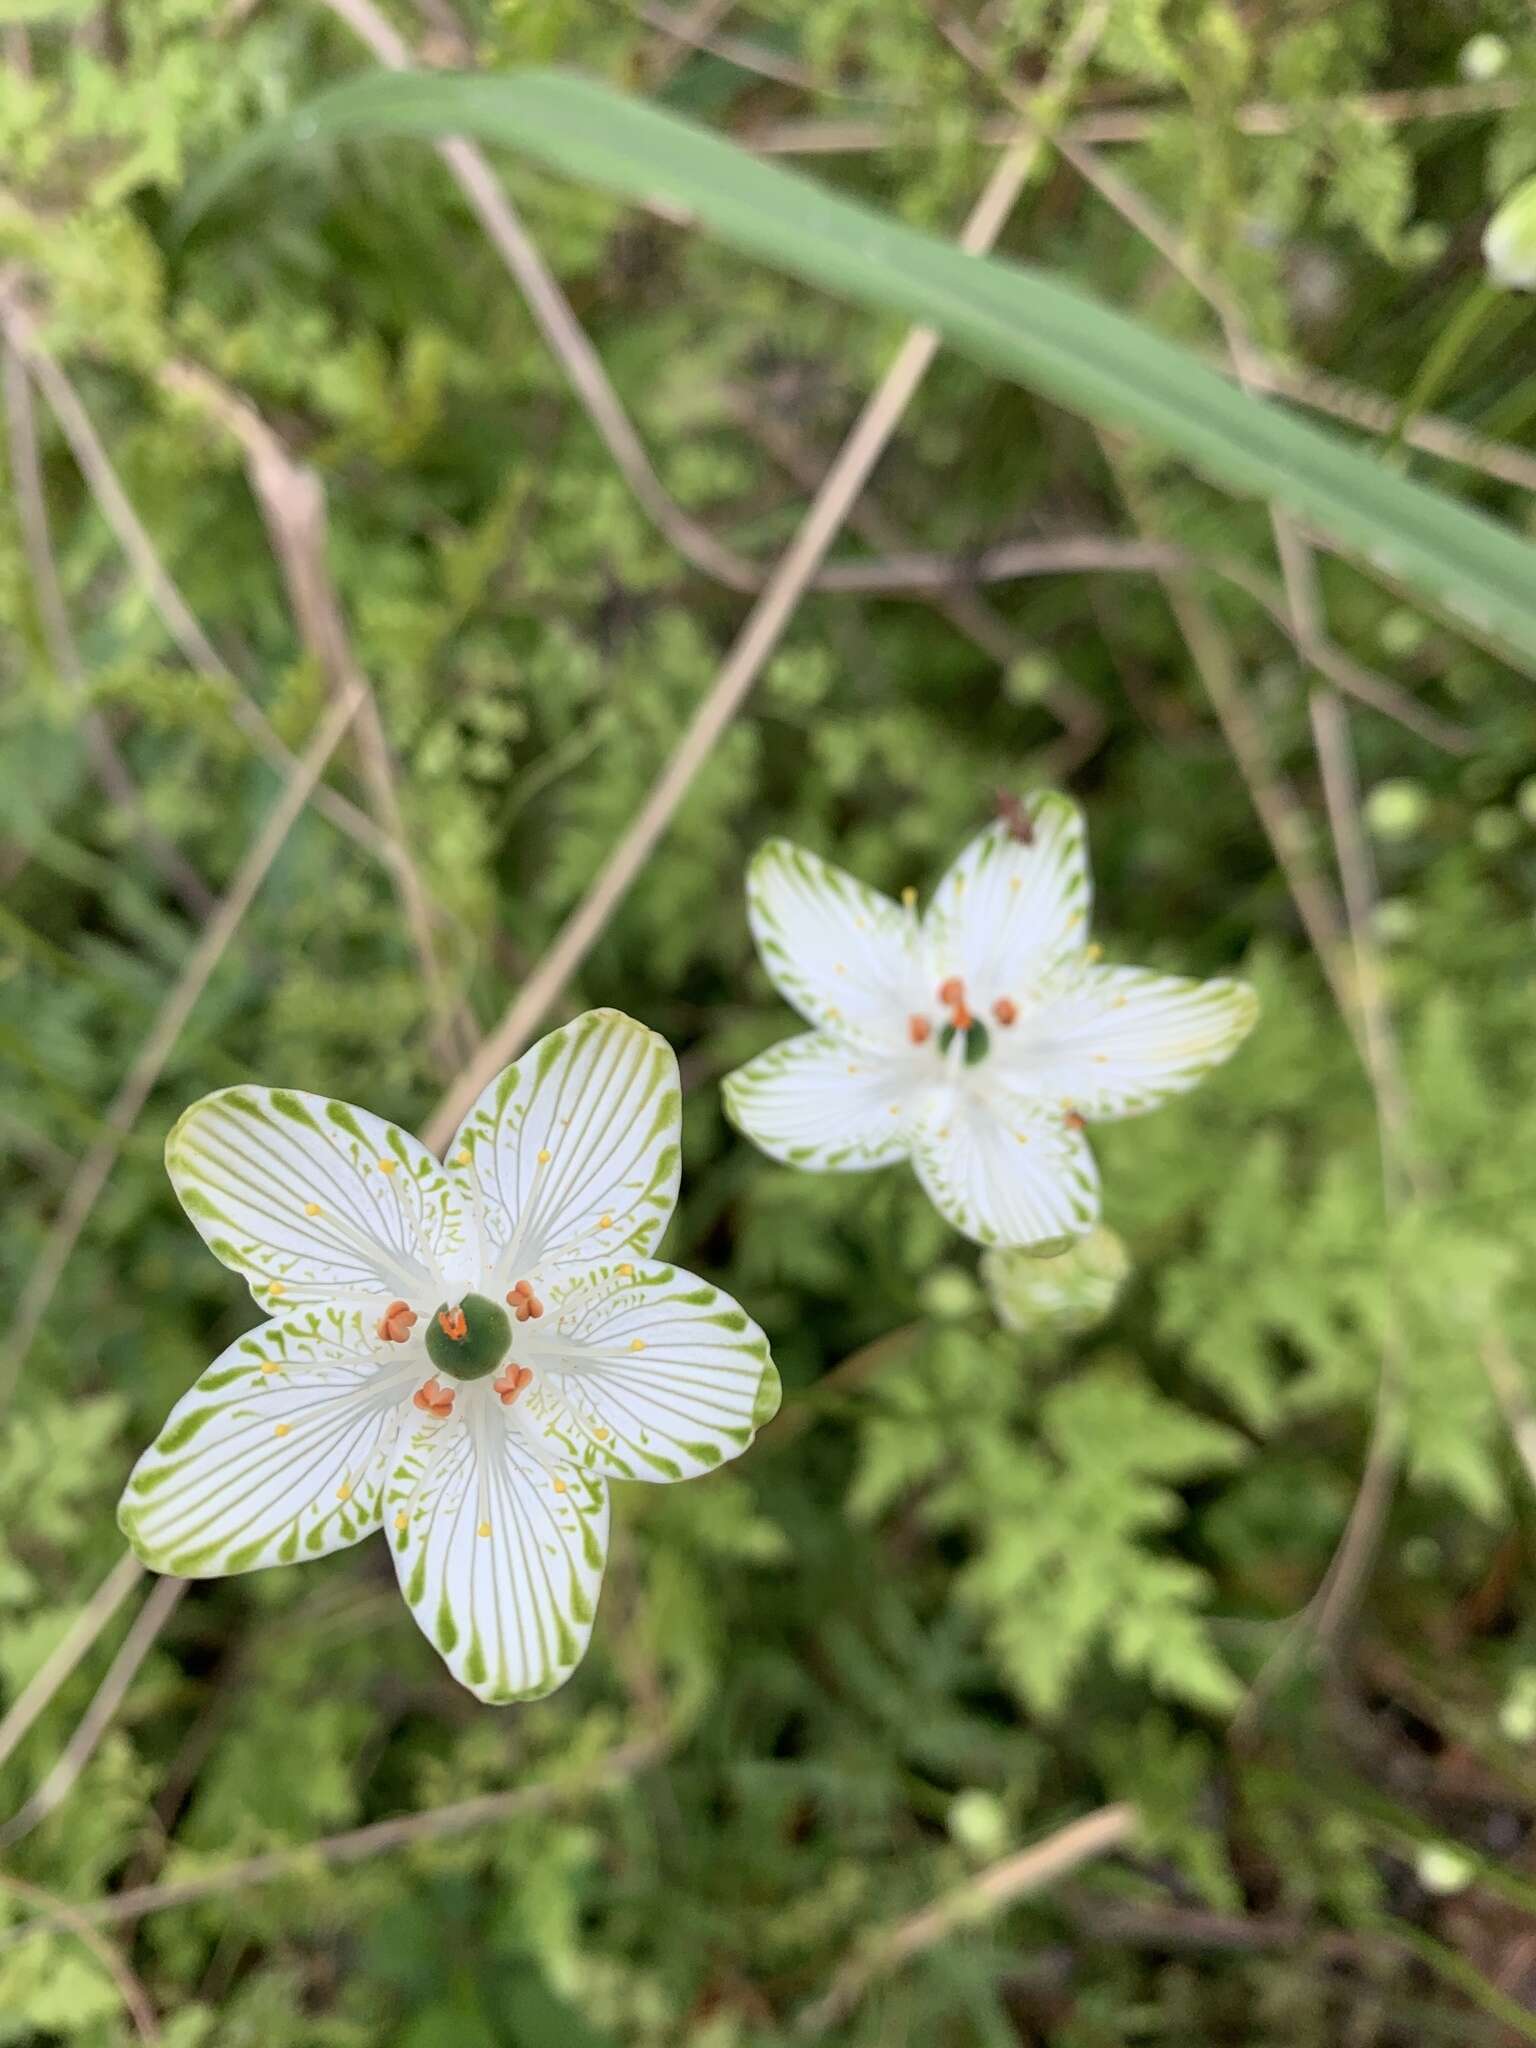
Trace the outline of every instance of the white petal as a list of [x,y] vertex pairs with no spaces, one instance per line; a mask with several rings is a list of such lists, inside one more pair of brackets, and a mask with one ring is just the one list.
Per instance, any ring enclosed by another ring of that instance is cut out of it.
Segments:
[[458,1395],[465,1414],[411,1433],[388,1488],[387,1525],[400,1585],[417,1621],[457,1679],[483,1701],[499,1703],[542,1697],[565,1681],[586,1650],[602,1578],[608,1530],[608,1489],[602,1481],[572,1466],[553,1474],[537,1461],[519,1430],[483,1384]]
[[184,1113],[167,1139],[166,1165],[184,1209],[217,1257],[245,1277],[263,1307],[359,1296],[400,1296],[419,1308],[436,1306],[444,1292],[431,1264],[450,1265],[463,1256],[465,1240],[462,1208],[443,1168],[415,1139],[369,1111],[309,1093],[239,1086],[204,1097]]
[[379,1525],[381,1495],[420,1371],[395,1361],[376,1362],[359,1315],[306,1308],[261,1326],[235,1341],[172,1410],[158,1438],[134,1467],[119,1509],[119,1521],[136,1554],[154,1570],[209,1578],[320,1555],[354,1543]]
[[1060,956],[1085,944],[1091,900],[1084,821],[1077,806],[1060,793],[1048,792],[1024,800],[1034,833],[1029,844],[1015,837],[1003,821],[995,822],[972,840],[942,879],[923,923],[936,976],[963,975],[970,1003],[979,1016],[1002,995],[1021,1002],[1034,978]]
[[994,1080],[983,1091],[964,1089],[934,1091],[918,1121],[913,1140],[913,1163],[925,1191],[947,1220],[974,1242],[999,1246],[1034,1245],[1086,1233],[1099,1219],[1098,1173],[1082,1132],[1062,1115],[1011,1095]]
[[495,1295],[537,1267],[653,1249],[673,1212],[679,1184],[680,1086],[675,1056],[665,1039],[619,1011],[589,1011],[539,1041],[488,1086],[466,1118],[448,1155],[460,1179],[473,1172],[484,1195]]
[[1042,991],[1039,1011],[1025,1017],[1009,1034],[994,1033],[993,1048],[1017,1084],[1038,1091],[1056,1105],[1069,1103],[1091,1120],[1133,1115],[1191,1087],[1235,1051],[1256,1021],[1259,1001],[1250,986],[1230,980],[1193,981],[1132,968],[1076,964],[1059,971]]
[[817,856],[786,841],[773,839],[763,846],[748,867],[747,884],[749,920],[762,963],[782,995],[808,1021],[868,1049],[899,1053],[906,1045],[906,1024],[922,993],[924,977],[917,965],[917,922],[889,898]]
[[696,1477],[741,1454],[779,1406],[780,1384],[764,1334],[730,1297],[684,1269],[647,1263],[620,1274],[608,1266],[571,1280],[551,1295],[535,1350],[528,1352],[536,1377],[526,1396],[530,1416],[543,1430],[546,1449],[610,1478],[670,1481]]
[[813,1032],[786,1040],[726,1076],[721,1085],[725,1109],[732,1122],[774,1159],[814,1171],[856,1171],[883,1166],[904,1158],[908,1150],[907,1112],[924,1073],[930,1078],[933,1064],[873,1056],[823,1033]]

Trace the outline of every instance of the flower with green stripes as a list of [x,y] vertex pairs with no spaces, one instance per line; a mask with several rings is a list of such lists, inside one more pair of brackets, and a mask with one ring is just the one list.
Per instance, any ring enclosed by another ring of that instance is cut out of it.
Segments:
[[814,1171],[861,1171],[909,1159],[932,1202],[959,1231],[984,1245],[1037,1247],[1082,1235],[1098,1221],[1100,1189],[1084,1126],[1145,1111],[1195,1083],[1239,1046],[1258,1014],[1254,991],[1232,979],[1200,982],[1104,963],[1088,940],[1090,889],[1083,815],[1064,795],[1049,793],[1018,803],[965,847],[921,916],[910,888],[899,904],[807,851],[775,839],[762,848],[748,870],[748,915],[762,962],[781,993],[813,1029],[781,1043],[726,1077],[723,1096],[732,1121],[774,1159]]
[[714,1286],[653,1256],[679,1189],[679,1090],[676,1060],[666,1041],[626,1016],[592,1011],[543,1039],[484,1090],[441,1163],[411,1136],[367,1111],[311,1094],[240,1086],[208,1096],[184,1113],[167,1142],[168,1171],[188,1215],[218,1258],[245,1277],[268,1320],[229,1346],[178,1405],[129,1478],[119,1517],[134,1551],[151,1569],[188,1576],[218,1576],[325,1554],[385,1528],[407,1604],[456,1677],[483,1701],[538,1698],[569,1676],[589,1640],[605,1560],[610,1479],[668,1481],[697,1476],[739,1455],[778,1406],[779,1383],[762,1331]]

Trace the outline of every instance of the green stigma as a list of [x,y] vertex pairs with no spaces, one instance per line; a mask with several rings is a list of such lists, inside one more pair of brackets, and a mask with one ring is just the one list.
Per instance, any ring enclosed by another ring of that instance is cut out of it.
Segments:
[[[990,1047],[990,1037],[986,1027],[978,1021],[973,1021],[965,1035],[964,1064],[972,1067],[986,1057]],[[956,1027],[951,1023],[945,1025],[940,1031],[938,1043],[941,1054],[947,1053],[955,1035]]]
[[[426,1332],[426,1350],[435,1369],[457,1381],[473,1381],[490,1375],[503,1363],[511,1344],[511,1321],[503,1307],[479,1294],[465,1294],[457,1304],[443,1304],[430,1318]],[[449,1334],[461,1318],[461,1335]]]

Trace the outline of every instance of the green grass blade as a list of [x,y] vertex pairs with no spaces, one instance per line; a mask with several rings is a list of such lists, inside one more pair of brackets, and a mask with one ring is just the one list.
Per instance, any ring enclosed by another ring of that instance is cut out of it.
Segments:
[[386,135],[434,138],[457,133],[508,146],[575,179],[626,198],[684,212],[720,239],[834,295],[935,328],[955,347],[1057,403],[1105,425],[1140,433],[1235,492],[1262,497],[1312,524],[1337,544],[1531,660],[1536,657],[1536,548],[1488,518],[1376,462],[1348,442],[1271,402],[1250,398],[1185,350],[1037,268],[979,257],[866,209],[668,112],[559,71],[529,70],[503,75],[375,73],[322,94],[292,115],[259,131],[191,193],[183,219],[194,220],[239,178],[311,142]]

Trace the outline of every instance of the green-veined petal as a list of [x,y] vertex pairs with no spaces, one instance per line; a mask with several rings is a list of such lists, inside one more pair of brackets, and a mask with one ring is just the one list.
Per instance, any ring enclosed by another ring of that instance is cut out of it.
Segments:
[[446,1423],[424,1426],[409,1436],[388,1489],[387,1526],[400,1585],[415,1618],[457,1680],[485,1701],[498,1704],[541,1697],[562,1684],[582,1658],[589,1640],[605,1562],[609,1513],[607,1485],[572,1465],[554,1474],[539,1463],[488,1387],[460,1390],[460,1413]]
[[136,1464],[120,1504],[119,1520],[136,1554],[153,1569],[192,1577],[218,1576],[317,1556],[356,1542],[379,1525],[380,1501],[420,1371],[393,1361],[376,1362],[358,1313],[298,1309],[235,1340],[172,1410],[158,1437]]
[[473,1172],[483,1193],[495,1268],[494,1294],[537,1267],[654,1249],[675,1207],[679,1180],[680,1087],[675,1056],[665,1039],[619,1011],[589,1011],[543,1038],[488,1086],[466,1118],[449,1153],[450,1169],[461,1180]]
[[913,1133],[912,1160],[923,1187],[942,1215],[967,1237],[985,1245],[1024,1246],[1083,1234],[1098,1221],[1099,1196],[1096,1166],[1081,1131],[1059,1113],[1045,1113],[1040,1105],[1016,1098],[993,1080],[984,1093],[963,1089],[935,1090],[926,1101]]
[[721,1084],[725,1109],[732,1122],[768,1154],[783,1163],[817,1171],[857,1171],[888,1165],[907,1156],[907,1114],[914,1091],[934,1068],[931,1050],[923,1059],[874,1056],[818,1031],[783,1041],[727,1076]]
[[762,963],[782,995],[808,1022],[872,1051],[899,1052],[906,1044],[906,1022],[923,995],[924,977],[917,959],[917,924],[897,903],[811,852],[779,839],[768,841],[750,862],[746,879],[749,921]]
[[542,1427],[547,1449],[606,1476],[667,1482],[696,1477],[741,1454],[779,1405],[779,1381],[764,1334],[731,1297],[684,1269],[644,1262],[621,1274],[608,1266],[570,1280],[552,1293],[535,1350],[529,1352],[536,1374],[527,1396],[530,1417]]
[[452,1268],[465,1254],[464,1219],[458,1196],[441,1164],[415,1139],[367,1110],[299,1091],[241,1086],[203,1097],[183,1114],[167,1139],[166,1164],[179,1198],[196,1228],[222,1262],[244,1275],[262,1307],[385,1295],[432,1307],[443,1297],[430,1262]]
[[969,843],[943,877],[923,922],[936,974],[964,976],[971,1006],[982,1015],[999,996],[1021,1002],[1040,973],[1063,954],[1085,945],[1091,898],[1084,819],[1076,803],[1056,792],[1045,792],[1022,800],[1032,836],[1020,840],[1003,820],[992,823]]
[[1198,981],[1127,967],[1082,964],[1063,969],[1042,992],[1039,1010],[1023,1018],[1011,1033],[995,1037],[1014,1086],[1036,1090],[1054,1104],[1069,1103],[1091,1121],[1136,1114],[1190,1088],[1237,1049],[1256,1021],[1259,1001],[1249,985],[1229,980]]

